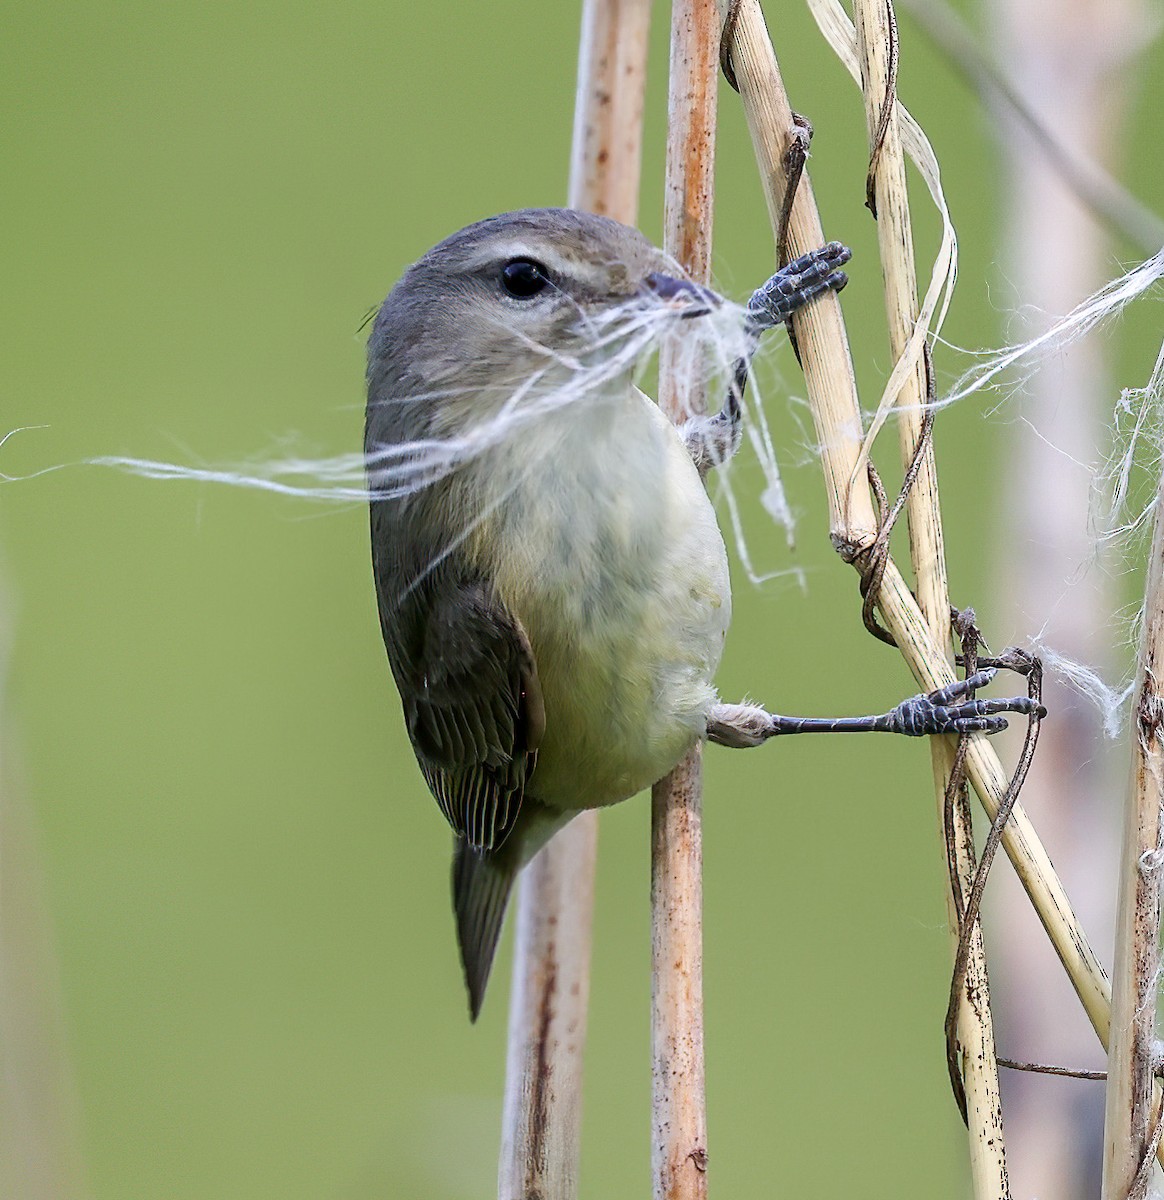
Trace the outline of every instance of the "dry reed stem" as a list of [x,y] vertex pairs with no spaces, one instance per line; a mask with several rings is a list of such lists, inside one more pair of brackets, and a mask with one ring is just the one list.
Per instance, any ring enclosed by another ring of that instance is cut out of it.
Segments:
[[516,926],[498,1191],[499,1200],[522,1200],[539,1195],[572,1200],[577,1195],[592,912],[598,824],[592,812],[560,832],[533,860],[522,874]]
[[[862,438],[862,425],[856,395],[856,385],[838,297],[831,292],[795,314],[793,321],[815,423],[830,510],[830,533],[836,545],[868,546],[876,536],[877,522],[868,488],[852,488],[850,482]],[[746,0],[740,5],[731,54],[742,97],[773,230],[779,226],[786,187],[785,155],[798,134],[758,2]],[[807,170],[801,178],[788,227],[788,254],[793,257],[823,245],[824,238]],[[717,0],[721,21],[728,16],[732,0]]]
[[705,1093],[702,979],[702,802],[701,750],[699,746],[652,789],[652,1195],[655,1200],[707,1200],[707,1139]]
[[[571,1200],[577,1195],[583,1065],[589,986],[590,947],[597,846],[597,813],[588,811],[576,818],[541,851],[523,874],[519,890],[498,1192],[499,1200],[525,1200],[532,1196]],[[568,204],[634,225],[637,215],[650,0],[586,0],[583,12]]]
[[[839,548],[850,550],[871,544],[876,526],[869,491],[852,476],[861,449],[861,423],[847,340],[838,302],[821,300],[794,317],[823,465],[830,508],[831,536]],[[1111,985],[1070,905],[1064,889],[1026,813],[1016,803],[1001,843],[1032,903],[1100,1039],[1107,1047],[1111,1014]],[[739,11],[731,53],[774,228],[781,210],[785,181],[780,162],[793,134],[792,115],[763,17],[756,0],[744,0]],[[955,677],[944,647],[936,642],[906,582],[890,559],[878,598],[878,608],[919,685],[927,691],[950,685]],[[991,821],[995,818],[1008,779],[994,750],[983,735],[972,737],[967,756],[968,775]],[[806,172],[798,189],[789,230],[789,252],[795,256],[821,244],[825,240]],[[720,0],[721,15],[726,16],[731,0]]]
[[[891,69],[891,48],[896,37],[891,0],[854,0],[854,15],[869,136],[877,157],[874,188],[890,345],[896,363],[907,351],[919,314],[912,229],[896,102],[885,112]],[[986,961],[980,922],[975,922],[958,1020],[958,1034],[966,1099],[972,1181],[976,1200],[1002,1200],[1010,1195]],[[919,605],[936,646],[950,645],[950,611],[935,455],[929,441],[907,503],[911,556]],[[908,467],[922,433],[922,416],[928,390],[924,358],[917,360],[895,401],[902,408],[898,418],[902,461]],[[954,805],[954,841],[962,895],[969,894],[975,869],[972,832],[963,820],[961,806]],[[949,783],[953,756],[947,739],[930,738],[930,751],[939,815]],[[948,896],[954,945],[959,937],[952,891]]]
[[1164,663],[1164,479],[1161,480],[1145,596],[1145,617],[1138,667],[1140,679],[1133,716],[1132,772],[1125,811],[1113,977],[1112,1030],[1108,1061],[1104,1147],[1103,1200],[1143,1200],[1151,1173],[1140,1166],[1150,1153],[1155,1122],[1160,1118],[1160,1104],[1154,1102],[1157,991],[1160,961],[1161,812],[1164,801],[1164,751],[1160,739],[1164,710],[1160,684]]
[[[652,1183],[654,1200],[706,1200],[707,1136],[705,1094],[702,978],[702,780],[700,747],[696,747],[671,773],[652,788],[651,894],[652,908]],[[668,128],[664,220],[664,247],[696,281],[709,282],[711,265],[718,32],[715,0],[672,0]],[[676,340],[665,346],[660,365],[660,406],[676,423],[707,407],[694,370],[685,369],[693,347]]]
[[569,206],[605,215],[627,224],[635,224],[638,212],[644,99],[651,0],[584,0],[569,185]]
[[[0,1029],[4,1060],[0,1078],[0,1195],[30,1200],[80,1200],[91,1195],[81,1137],[81,1112],[68,1047],[68,1024],[63,1008],[41,844],[38,814],[2,759],[6,746],[0,738]],[[2,702],[6,657],[4,615],[0,610],[0,719],[5,715]]]

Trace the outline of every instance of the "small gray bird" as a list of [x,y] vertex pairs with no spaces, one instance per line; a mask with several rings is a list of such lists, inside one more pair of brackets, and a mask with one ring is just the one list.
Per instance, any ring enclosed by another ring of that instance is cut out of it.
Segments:
[[[722,412],[676,428],[634,384],[635,368],[660,331],[712,313],[720,298],[687,280],[639,232],[602,217],[561,209],[532,209],[486,219],[450,236],[410,267],[379,309],[369,341],[365,446],[371,504],[372,561],[383,637],[420,770],[455,834],[452,893],[472,1019],[479,1012],[509,893],[520,868],[579,811],[622,801],[658,781],[700,739],[743,748],[783,733],[869,730],[914,734],[1000,729],[1005,711],[1029,712],[1029,700],[966,700],[992,671],[876,717],[820,720],[775,716],[754,705],[721,703],[712,682],[729,625],[731,601],[725,546],[699,469],[725,461],[740,443],[740,395],[747,378],[748,354],[740,360]],[[784,268],[752,296],[745,320],[748,343],[823,292],[844,287],[848,249],[832,242]]]

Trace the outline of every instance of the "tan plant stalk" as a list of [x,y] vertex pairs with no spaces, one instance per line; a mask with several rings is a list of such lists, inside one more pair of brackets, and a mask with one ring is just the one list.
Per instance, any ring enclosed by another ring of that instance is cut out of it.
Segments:
[[[854,15],[869,136],[877,159],[873,180],[890,344],[896,362],[906,353],[919,316],[912,230],[897,107],[887,96],[896,33],[891,0],[854,0]],[[976,922],[966,973],[966,983],[957,1021],[966,1100],[973,1193],[978,1200],[1002,1200],[1010,1195],[986,961],[980,923]],[[950,611],[936,465],[932,442],[928,442],[907,505],[911,557],[919,605],[936,646],[950,645]],[[916,361],[898,396],[901,457],[908,468],[922,433],[922,416],[927,394],[925,359]],[[964,826],[961,806],[955,805],[953,830],[962,895],[968,895],[973,878],[972,831]],[[929,738],[937,805],[941,814],[950,780],[952,757],[949,739]],[[952,892],[948,897],[954,946],[959,938]]]
[[[830,292],[798,312],[793,319],[820,450],[830,513],[830,533],[835,545],[869,546],[876,536],[877,524],[869,488],[850,486],[863,434],[854,374],[838,298]],[[760,7],[756,0],[742,0],[737,10],[730,52],[752,139],[773,231],[778,230],[787,186],[784,155],[798,135]],[[824,241],[808,171],[802,174],[788,228],[788,252],[792,257],[820,246]],[[726,20],[733,7],[733,0],[717,0],[721,20]]]
[[[835,545],[849,553],[873,542],[876,526],[870,492],[856,469],[860,461],[862,428],[847,339],[837,300],[824,297],[794,317],[830,504],[830,531]],[[1016,804],[1001,841],[1103,1045],[1107,1047],[1111,1020],[1111,986],[1071,906],[1061,883],[1026,814]],[[730,52],[741,93],[774,229],[780,214],[786,182],[782,159],[795,131],[785,89],[757,0],[743,0],[738,11]],[[949,685],[955,678],[944,647],[936,642],[906,582],[890,560],[878,595],[878,609],[920,687],[929,690]],[[975,736],[967,754],[968,775],[990,819],[996,815],[1008,778],[986,737]],[[824,237],[807,173],[796,193],[789,230],[789,253],[797,255],[823,243]],[[731,0],[720,0],[721,16],[728,16]]]
[[[1154,1102],[1153,1089],[1156,1067],[1156,1011],[1159,986],[1162,844],[1161,816],[1164,803],[1164,747],[1160,742],[1164,721],[1164,535],[1164,477],[1158,495],[1145,596],[1144,623],[1138,663],[1139,680],[1132,720],[1133,738],[1131,780],[1125,809],[1113,975],[1112,1035],[1109,1049],[1104,1142],[1103,1200],[1144,1200],[1151,1174],[1141,1166],[1152,1155],[1159,1138],[1160,1103]],[[1149,387],[1158,390],[1164,380],[1164,349]]]
[[[705,1093],[702,976],[702,781],[700,748],[696,747],[671,773],[652,788],[652,1175],[654,1200],[704,1200],[707,1194],[707,1138]],[[711,265],[718,22],[714,0],[672,0],[669,99],[663,246],[698,282],[709,282]],[[665,345],[660,364],[660,406],[676,423],[707,409],[706,399],[686,358],[691,351],[680,342]]]
[[[597,813],[587,811],[575,819],[541,851],[523,874],[519,890],[498,1190],[499,1200],[527,1200],[532,1196],[571,1200],[577,1195],[584,1048],[586,1035],[594,881],[597,847]],[[637,215],[650,0],[584,0],[568,204],[634,224]]]
[[578,75],[568,193],[570,207],[607,215],[628,225],[637,222],[641,168],[641,154],[651,0],[584,0],[580,41]]
[[558,834],[531,862],[522,875],[516,916],[514,969],[510,1006],[506,1076],[498,1186],[499,1200],[524,1200],[531,1196],[559,1196],[571,1200],[577,1195],[594,881],[597,847],[597,814],[586,812]]
[[46,861],[39,838],[38,815],[17,777],[20,771],[6,762],[5,698],[8,654],[7,596],[0,587],[0,1044],[3,1048],[3,1068],[0,1072],[0,1195],[30,1200],[84,1200],[92,1195],[82,1148],[81,1110],[70,1056],[44,867]]

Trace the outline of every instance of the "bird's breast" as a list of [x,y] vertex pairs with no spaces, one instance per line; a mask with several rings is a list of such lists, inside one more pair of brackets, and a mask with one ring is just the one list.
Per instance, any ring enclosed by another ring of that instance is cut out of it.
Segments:
[[624,401],[556,415],[524,437],[521,452],[493,465],[488,482],[495,514],[488,537],[474,540],[495,548],[491,573],[503,601],[524,625],[533,648],[546,709],[546,728],[530,790],[553,809],[594,807],[623,800],[663,776],[705,731],[707,712],[716,697],[712,685],[730,618],[730,590],[725,549],[710,500],[678,434],[653,403],[631,390]]

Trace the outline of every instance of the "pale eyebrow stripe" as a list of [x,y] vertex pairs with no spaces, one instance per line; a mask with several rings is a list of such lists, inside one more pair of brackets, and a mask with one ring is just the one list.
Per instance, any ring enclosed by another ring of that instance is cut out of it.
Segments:
[[601,283],[601,269],[586,262],[563,257],[555,249],[542,239],[514,237],[485,243],[476,248],[467,264],[470,269],[477,269],[516,258],[527,258],[541,263],[554,275],[592,287]]

